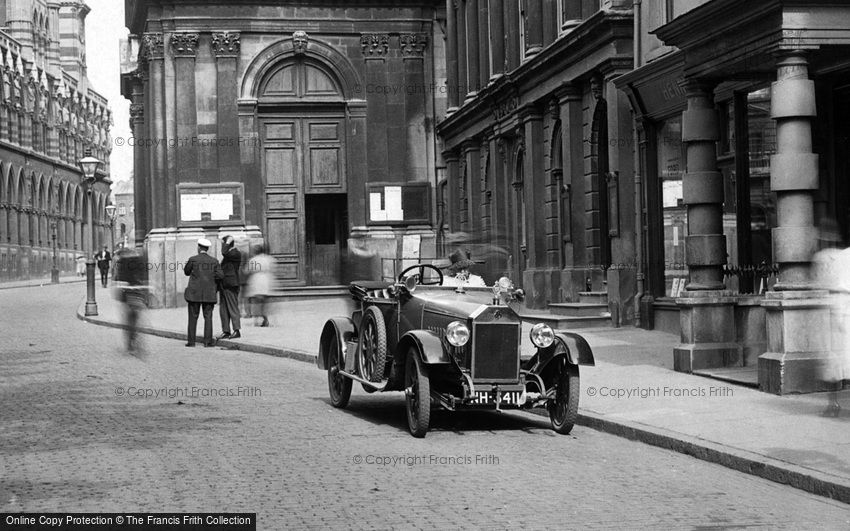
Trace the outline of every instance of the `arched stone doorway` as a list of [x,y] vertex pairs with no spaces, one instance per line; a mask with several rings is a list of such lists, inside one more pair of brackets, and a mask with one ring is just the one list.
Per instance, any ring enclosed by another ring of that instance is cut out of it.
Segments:
[[342,279],[341,262],[347,250],[349,225],[348,216],[349,200],[348,195],[350,110],[347,101],[350,80],[355,78],[350,65],[331,48],[312,40],[296,50],[290,40],[278,43],[258,56],[266,62],[249,66],[243,89],[256,97],[255,124],[260,145],[259,161],[262,184],[264,233],[269,251],[277,260],[279,279],[283,285],[339,285]]

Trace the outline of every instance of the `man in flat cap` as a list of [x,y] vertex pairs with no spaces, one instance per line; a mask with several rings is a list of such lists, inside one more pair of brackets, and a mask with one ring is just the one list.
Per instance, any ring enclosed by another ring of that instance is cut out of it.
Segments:
[[195,345],[196,337],[196,329],[199,313],[203,310],[204,322],[204,347],[214,347],[212,312],[217,299],[216,288],[217,282],[221,281],[224,276],[219,262],[207,253],[212,244],[207,238],[200,238],[198,242],[198,254],[190,258],[184,267],[184,274],[190,277],[188,285],[184,293],[184,297],[188,304],[189,321],[188,326],[188,341],[186,345],[190,347]]

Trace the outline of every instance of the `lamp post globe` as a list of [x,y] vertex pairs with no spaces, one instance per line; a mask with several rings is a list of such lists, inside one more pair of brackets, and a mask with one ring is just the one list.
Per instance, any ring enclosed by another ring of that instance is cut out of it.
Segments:
[[95,279],[94,242],[93,210],[92,201],[92,188],[97,180],[97,171],[102,162],[98,159],[92,156],[90,150],[86,150],[85,156],[78,161],[80,167],[83,174],[83,181],[86,191],[87,199],[86,219],[90,233],[83,239],[86,244],[86,274],[87,296],[85,311],[85,316],[94,316],[98,315],[98,310],[95,295]]

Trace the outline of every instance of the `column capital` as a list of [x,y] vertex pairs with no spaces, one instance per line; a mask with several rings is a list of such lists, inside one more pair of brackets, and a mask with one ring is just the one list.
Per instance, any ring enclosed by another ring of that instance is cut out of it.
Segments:
[[578,84],[570,82],[564,82],[554,92],[554,96],[558,99],[559,103],[564,104],[571,101],[579,101],[582,97],[582,89]]
[[388,53],[389,43],[389,35],[385,33],[365,33],[361,35],[361,50],[364,56],[368,59],[384,59]]
[[459,154],[454,149],[449,151],[443,151],[442,154],[443,160],[447,163],[457,163],[459,160]]
[[517,116],[520,122],[523,124],[530,121],[538,121],[543,119],[543,111],[539,105],[532,103],[528,103],[517,108]]
[[686,96],[688,99],[704,97],[712,99],[712,107],[713,105],[713,92],[718,83],[713,80],[702,78],[686,77],[682,85],[685,91]]
[[423,33],[402,33],[399,38],[399,42],[402,58],[423,58],[425,49],[427,45],[427,35]]
[[164,39],[162,33],[154,32],[156,33],[144,33],[142,36],[142,53],[145,59],[149,61],[156,60],[160,60],[164,58]]
[[481,143],[480,139],[474,138],[463,141],[465,142],[461,143],[461,148],[464,154],[466,154],[472,151],[480,151],[481,147]]
[[241,44],[241,36],[240,32],[212,32],[210,43],[211,49],[216,58],[229,57],[235,57],[239,55]]
[[183,57],[194,58],[199,42],[199,33],[180,32],[182,33],[172,33],[169,38],[169,43],[172,53],[176,58]]
[[130,108],[131,124],[136,123],[140,123],[144,121],[144,110],[145,106],[141,103],[131,103]]

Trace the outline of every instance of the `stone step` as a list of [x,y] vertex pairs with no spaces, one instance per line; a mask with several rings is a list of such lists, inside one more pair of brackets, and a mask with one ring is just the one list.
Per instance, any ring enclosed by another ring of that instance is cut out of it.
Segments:
[[271,297],[285,300],[290,299],[331,297],[346,296],[350,295],[349,289],[347,285],[332,285],[330,286],[277,286],[272,293]]
[[579,302],[583,303],[598,304],[605,304],[607,307],[608,299],[607,291],[597,291],[593,292],[579,292]]
[[570,317],[599,316],[610,317],[610,313],[607,304],[599,303],[552,303],[547,306],[550,312],[558,315],[562,315]]
[[571,317],[549,313],[522,313],[520,316],[522,320],[531,323],[544,323],[555,329],[560,329],[567,330],[585,328],[600,328],[612,326],[610,316],[589,316]]

